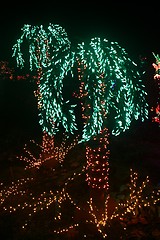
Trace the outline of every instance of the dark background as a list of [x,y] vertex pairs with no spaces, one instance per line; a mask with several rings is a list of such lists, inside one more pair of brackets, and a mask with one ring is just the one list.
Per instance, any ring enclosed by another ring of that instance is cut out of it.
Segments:
[[18,4],[14,3],[3,2],[3,8],[1,8],[0,21],[0,54],[2,60],[11,60],[12,52],[12,46],[21,35],[21,29],[24,24],[48,26],[49,23],[58,24],[65,28],[66,31],[70,40],[74,44],[89,39],[92,37],[99,37],[106,38],[112,41],[116,41],[130,53],[131,57],[136,58],[140,55],[153,59],[152,52],[159,53],[159,17],[160,13],[158,3],[152,1],[149,3],[144,2],[142,4],[131,1],[113,1],[111,4],[110,1],[101,1],[91,2],[75,1],[71,3],[70,2],[56,1],[36,3],[26,1]]

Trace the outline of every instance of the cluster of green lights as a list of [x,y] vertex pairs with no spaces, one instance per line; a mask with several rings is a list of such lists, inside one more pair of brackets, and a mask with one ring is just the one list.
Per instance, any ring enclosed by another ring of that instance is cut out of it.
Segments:
[[111,131],[113,135],[117,135],[129,128],[133,119],[139,119],[143,120],[148,117],[148,105],[146,101],[146,93],[141,74],[139,73],[137,64],[131,60],[124,48],[120,47],[117,42],[109,42],[108,40],[95,37],[88,43],[83,42],[77,45],[76,50],[72,51],[72,46],[64,29],[58,25],[49,24],[46,30],[42,26],[35,26],[25,25],[22,29],[23,34],[17,41],[13,48],[13,57],[16,57],[18,67],[24,67],[24,59],[21,49],[21,45],[26,37],[29,43],[30,70],[36,69],[38,73],[37,84],[37,92],[40,121],[39,122],[42,127],[42,130],[46,132],[50,135],[54,135],[59,130],[59,126],[62,125],[67,133],[74,133],[78,128],[78,124],[76,121],[75,109],[76,105],[71,105],[69,100],[64,101],[62,90],[65,77],[69,74],[71,83],[78,78],[79,82],[79,88],[74,96],[81,100],[82,112],[82,117],[84,121],[84,125],[82,137],[82,141],[86,141],[90,140],[92,136],[99,134],[102,129],[106,127],[109,118],[113,123]]
[[17,64],[18,67],[24,67],[24,60],[23,55],[21,50],[21,46],[25,39],[27,39],[29,43],[29,51],[30,59],[29,57],[30,69],[31,71],[36,69],[38,71],[37,84],[38,85],[37,90],[38,106],[39,110],[40,122],[39,122],[42,127],[42,130],[50,135],[54,135],[58,130],[60,123],[61,123],[67,132],[72,132],[77,129],[76,127],[74,111],[74,106],[70,105],[68,101],[65,102],[62,95],[63,84],[63,80],[68,71],[71,69],[73,56],[70,47],[70,43],[68,39],[65,31],[58,25],[49,24],[47,31],[41,26],[35,26],[25,25],[22,29],[23,33],[21,37],[13,47],[13,56],[16,56]]
[[83,99],[84,118],[86,122],[83,132],[83,139],[89,140],[92,135],[97,135],[106,125],[107,120],[111,115],[113,123],[112,135],[117,135],[129,128],[132,120],[141,117],[143,121],[148,116],[148,105],[145,100],[146,96],[145,88],[142,81],[137,65],[131,60],[125,50],[119,46],[117,42],[110,42],[106,39],[102,40],[99,38],[92,38],[89,44],[79,44],[78,49],[77,60],[79,63],[79,78],[81,82],[79,98]]

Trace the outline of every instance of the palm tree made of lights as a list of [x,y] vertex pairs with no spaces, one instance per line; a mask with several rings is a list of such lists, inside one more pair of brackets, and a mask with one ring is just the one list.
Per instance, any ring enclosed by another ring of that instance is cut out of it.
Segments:
[[148,104],[146,101],[146,95],[145,87],[142,80],[143,72],[138,71],[138,65],[130,59],[124,48],[120,47],[117,42],[110,42],[106,39],[102,40],[99,38],[92,38],[89,43],[82,43],[78,45],[76,55],[77,74],[79,82],[79,91],[73,95],[81,100],[82,113],[82,117],[84,121],[84,125],[81,142],[86,142],[86,154],[87,164],[86,169],[87,181],[91,188],[92,195],[96,200],[96,196],[98,196],[98,202],[101,195],[104,200],[106,206],[109,198],[108,190],[109,188],[108,180],[109,168],[109,136],[112,135],[116,136],[125,131],[129,128],[133,120],[141,119],[143,122],[148,116]]
[[86,149],[86,180],[93,194],[95,190],[105,193],[105,207],[109,198],[108,190],[109,188],[108,180],[109,168],[109,135],[111,134],[116,136],[130,128],[131,121],[141,119],[143,122],[148,116],[148,105],[146,99],[146,95],[145,86],[143,85],[142,76],[139,72],[137,64],[130,59],[127,52],[116,42],[111,42],[105,39],[96,38],[92,38],[89,43],[79,43],[75,51],[71,51],[71,44],[64,29],[57,25],[49,24],[47,31],[42,26],[35,26],[25,25],[22,29],[22,35],[13,47],[13,57],[16,57],[18,67],[24,67],[24,62],[23,55],[21,51],[21,45],[26,38],[29,42],[30,66],[30,70],[36,69],[38,73],[36,94],[38,101],[38,105],[40,120],[39,122],[42,127],[43,132],[53,137],[57,133],[61,124],[67,132],[73,134],[78,128],[74,111],[76,106],[64,101],[62,91],[64,78],[70,73],[70,81],[78,80],[79,86],[77,90],[73,94],[74,97],[79,99],[81,105],[83,124],[84,122],[80,143],[85,143]]

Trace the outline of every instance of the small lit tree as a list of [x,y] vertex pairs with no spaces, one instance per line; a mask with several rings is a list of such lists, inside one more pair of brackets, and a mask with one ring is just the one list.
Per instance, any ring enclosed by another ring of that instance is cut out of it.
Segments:
[[154,56],[156,60],[156,63],[153,63],[152,66],[154,67],[155,71],[154,78],[157,82],[158,86],[158,92],[159,90],[158,94],[157,105],[155,111],[156,115],[153,117],[152,121],[154,122],[158,122],[158,123],[160,127],[160,58],[158,54],[157,55],[153,53]]

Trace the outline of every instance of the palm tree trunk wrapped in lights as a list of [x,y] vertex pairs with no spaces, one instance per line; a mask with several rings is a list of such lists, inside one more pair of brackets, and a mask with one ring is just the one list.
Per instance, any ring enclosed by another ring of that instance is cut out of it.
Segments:
[[86,166],[86,180],[90,190],[90,201],[93,203],[89,206],[94,205],[98,209],[99,213],[101,212],[102,214],[100,214],[99,219],[101,220],[102,216],[104,212],[106,213],[106,217],[108,217],[108,202],[110,197],[109,192],[109,157],[110,153],[109,146],[109,141],[108,136],[109,138],[108,128],[103,128],[98,135],[92,138],[93,139],[86,143],[86,157],[87,161]]
[[108,149],[109,142],[108,139],[108,129],[104,129],[102,130],[101,130],[99,135],[98,135],[92,138],[94,139],[88,143],[86,147],[86,157],[87,161],[86,170],[86,180],[88,184],[91,188],[96,189],[108,190],[109,186],[108,182],[109,168],[109,161],[108,163],[110,153]]

